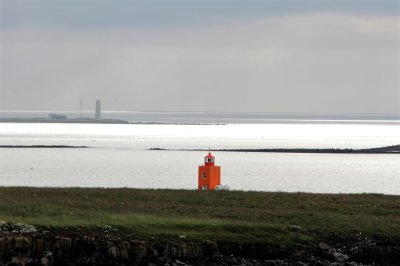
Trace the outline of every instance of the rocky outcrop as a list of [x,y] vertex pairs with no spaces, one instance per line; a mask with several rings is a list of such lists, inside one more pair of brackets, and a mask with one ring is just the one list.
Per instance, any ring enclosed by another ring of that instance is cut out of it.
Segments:
[[361,235],[346,244],[336,236],[330,236],[330,243],[321,242],[315,245],[311,243],[300,249],[287,248],[283,246],[267,247],[260,244],[248,244],[222,243],[218,246],[216,242],[212,241],[195,242],[187,240],[185,235],[181,235],[174,240],[157,240],[152,238],[148,241],[133,240],[110,235],[118,230],[108,225],[99,227],[104,234],[95,235],[73,232],[66,230],[63,234],[40,230],[31,225],[19,223],[13,224],[0,221],[0,266],[10,265],[17,266],[39,265],[43,266],[64,265],[72,266],[77,265],[142,265],[151,266],[162,265],[166,266],[193,265],[199,266],[208,265],[254,265],[337,265],[399,265],[400,259],[400,246],[377,245],[372,240]]
[[[181,239],[174,241],[159,241],[147,242],[136,240],[128,240],[119,238],[79,236],[72,237],[62,236],[41,236],[14,235],[10,234],[0,236],[0,265],[26,266],[31,265],[51,266],[56,265],[117,265],[121,266],[128,265],[143,265],[150,266],[163,265],[167,266],[190,265],[255,265],[373,265],[397,265],[400,260],[400,247],[384,247],[371,243],[348,248],[335,248],[330,245],[321,242],[313,250],[298,250],[292,251],[281,249],[269,249],[258,247],[243,247],[230,250],[225,249],[222,255],[215,241],[207,241],[195,243]],[[243,256],[239,253],[251,255],[248,250],[252,250],[254,256]],[[229,255],[229,251],[240,252]],[[257,255],[256,252],[264,252]]]
[[45,266],[58,265],[164,265],[183,265],[188,264],[205,265],[219,257],[217,245],[214,241],[206,241],[201,243],[187,242],[176,242],[172,241],[164,242],[156,242],[150,243],[142,241],[134,240],[111,239],[99,237],[78,237],[74,238],[59,236],[54,237],[34,236],[0,236],[0,265],[41,265]]

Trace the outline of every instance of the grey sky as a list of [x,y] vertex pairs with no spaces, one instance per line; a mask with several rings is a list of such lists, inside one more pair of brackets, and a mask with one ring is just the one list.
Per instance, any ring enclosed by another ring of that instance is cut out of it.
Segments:
[[281,112],[366,113],[400,113],[400,6],[397,0],[330,0],[210,1],[13,1],[0,0],[0,109],[78,109],[81,95],[87,108],[92,108],[97,97],[102,99],[104,109],[111,110],[246,111]]

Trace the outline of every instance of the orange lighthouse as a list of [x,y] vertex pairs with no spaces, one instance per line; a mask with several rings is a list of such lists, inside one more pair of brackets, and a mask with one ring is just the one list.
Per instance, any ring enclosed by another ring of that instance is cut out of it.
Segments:
[[215,166],[215,158],[210,152],[205,158],[205,163],[203,166],[199,166],[198,175],[198,189],[201,190],[215,190],[215,189],[220,183],[221,167],[219,166]]

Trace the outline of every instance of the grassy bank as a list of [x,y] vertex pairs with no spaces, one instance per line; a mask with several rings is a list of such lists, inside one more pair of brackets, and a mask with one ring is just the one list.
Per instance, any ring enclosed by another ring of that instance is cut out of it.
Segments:
[[197,240],[210,239],[222,242],[247,243],[261,243],[265,245],[278,245],[291,246],[304,245],[320,241],[332,241],[332,238],[345,239],[370,238],[377,242],[388,244],[400,244],[400,196],[390,196],[370,194],[352,195],[311,194],[299,193],[279,193],[224,191],[212,192],[206,191],[167,190],[110,189],[57,188],[0,188],[0,220],[26,223],[56,231],[61,229],[65,232],[82,232],[98,234],[105,234],[98,226],[109,225],[118,230],[107,233],[144,239],[155,238],[176,238],[180,235],[184,235],[189,239]]

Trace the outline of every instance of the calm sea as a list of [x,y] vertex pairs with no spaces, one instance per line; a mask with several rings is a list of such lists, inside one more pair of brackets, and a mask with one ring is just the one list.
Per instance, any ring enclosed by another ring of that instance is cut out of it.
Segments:
[[[161,124],[128,124],[120,125],[98,124],[58,124],[0,123],[0,145],[83,145],[91,147],[82,149],[18,148],[0,148],[0,186],[54,186],[162,188],[172,188],[193,189],[197,187],[197,166],[203,163],[205,152],[191,151],[161,151],[147,150],[151,148],[190,149],[264,148],[365,148],[386,146],[400,144],[400,125],[380,123],[376,124],[341,124],[335,123],[323,124],[305,123],[193,125]],[[297,191],[327,193],[380,193],[400,195],[400,154],[319,154],[215,152],[217,164],[222,166],[222,183],[235,190],[288,191]]]

